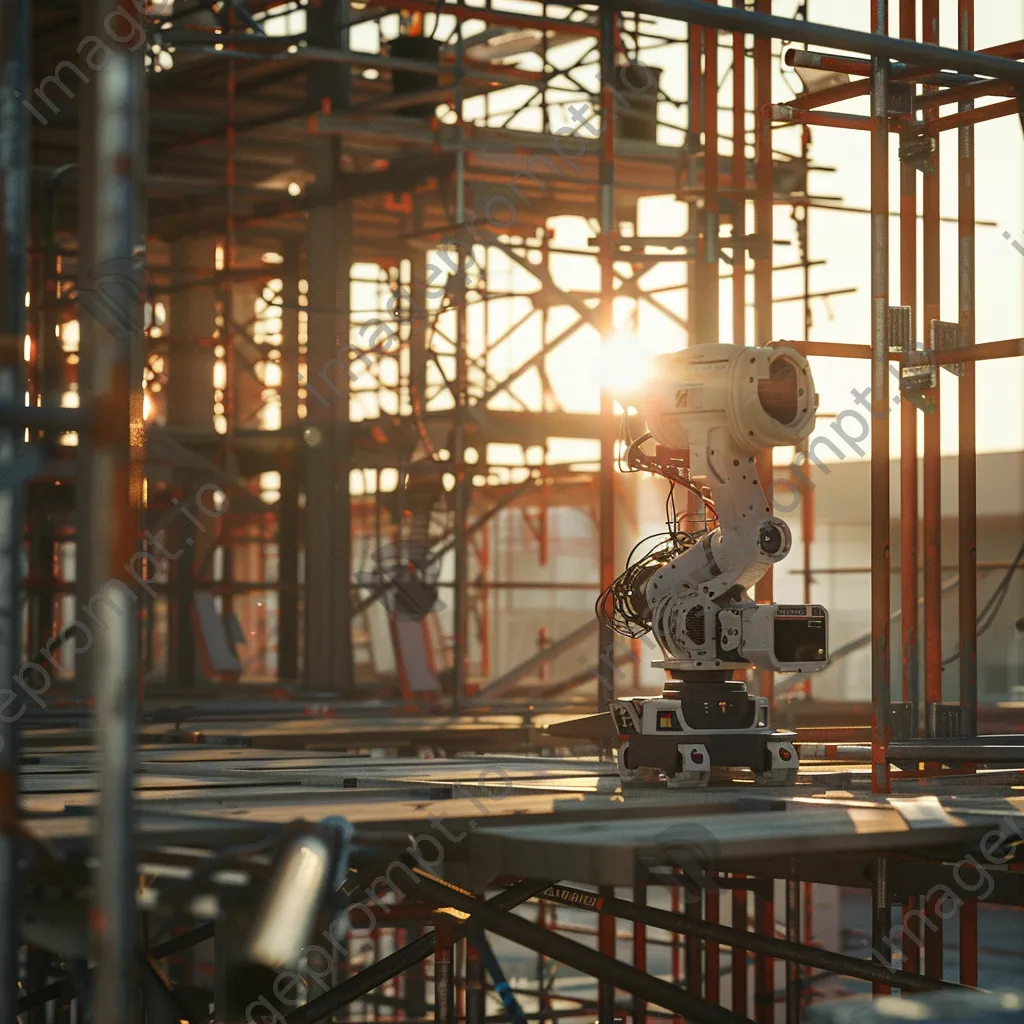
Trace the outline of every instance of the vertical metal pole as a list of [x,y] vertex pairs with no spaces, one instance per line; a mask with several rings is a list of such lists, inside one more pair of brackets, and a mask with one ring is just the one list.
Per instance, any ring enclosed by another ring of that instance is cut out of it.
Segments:
[[[977,687],[977,467],[976,444],[976,365],[973,360],[965,360],[963,374],[959,381],[958,408],[959,457],[958,461],[959,495],[959,667],[962,735],[974,737],[978,732]],[[975,226],[974,125],[964,125],[958,129],[958,225],[959,345],[972,347],[975,343]],[[974,50],[974,0],[958,0],[958,44],[961,50]],[[973,110],[974,101],[959,104],[959,111]]]
[[[732,997],[731,1006],[734,1011],[746,1016],[748,998],[748,988],[747,984],[748,964],[747,951],[734,946],[731,951],[732,985]],[[745,889],[733,888],[731,896],[732,928],[747,931],[747,893]],[[742,881],[742,876],[732,875],[733,882]]]
[[455,1024],[453,976],[454,919],[445,913],[437,912],[434,917],[435,952],[434,957],[434,1024]]
[[[704,62],[701,97],[703,103],[704,161],[703,202],[700,212],[701,238],[694,266],[696,295],[690,288],[689,295],[696,317],[691,317],[691,331],[690,344],[715,344],[719,342],[720,328],[719,225],[718,178],[718,29],[704,28],[703,33]],[[700,28],[691,25],[691,31],[701,35]],[[718,0],[705,0],[713,5]]]
[[[693,935],[686,935],[684,941],[686,976],[685,980],[687,991],[699,997],[702,993],[703,972],[702,967],[702,944],[700,939]],[[703,898],[703,893],[701,889],[687,889],[687,897],[683,915],[693,918],[698,921],[702,920]]]
[[[633,966],[643,972],[647,972],[647,941],[646,926],[639,921],[634,921],[633,928]],[[633,1024],[646,1024],[647,1018],[647,1002],[635,994],[633,1001]],[[647,888],[645,884],[634,885],[634,904],[638,907],[647,907]]]
[[938,912],[938,906],[942,896],[927,896],[925,902],[925,974],[929,977],[936,980],[942,980],[943,976],[944,942],[943,935],[943,918]]
[[978,919],[978,901],[970,900],[963,903],[959,912],[959,984],[978,987],[978,954],[979,950]]
[[[872,330],[871,393],[871,534],[872,706],[872,791],[888,793],[890,786],[887,752],[889,729],[890,677],[890,592],[889,367],[888,337],[889,279],[889,201],[888,60],[872,57],[871,200],[871,326]],[[872,30],[879,34],[887,34],[888,0],[874,0],[872,7]]]
[[[3,183],[3,201],[0,211],[0,401],[15,406],[23,402],[22,353],[26,314],[29,187],[28,114],[20,99],[29,91],[30,15],[29,0],[10,0],[0,10],[0,179]],[[18,716],[3,713],[0,717],[0,1021],[14,1021],[18,987],[18,874],[16,843],[18,808],[17,782]],[[16,678],[22,653],[20,616],[22,503],[20,493],[10,484],[0,488],[0,668],[4,679]],[[21,446],[21,432],[13,428],[0,431],[0,474],[8,476]]]
[[[350,277],[352,258],[352,199],[335,199],[341,155],[337,138],[314,141],[309,158],[317,178],[310,188],[310,197],[327,200],[308,221],[308,340],[306,502],[305,654],[305,685],[351,697],[355,689],[351,637],[351,513],[350,490],[351,450],[350,405]],[[333,0],[310,9],[307,34],[313,44],[347,49],[348,0]],[[309,101],[322,109],[345,109],[349,96],[349,74],[339,67],[332,65],[313,69],[309,77]]]
[[[774,985],[774,958],[764,954],[755,954],[755,974],[754,1017],[756,1024],[773,1024],[775,1016]],[[774,902],[774,880],[758,880],[755,892],[755,914],[757,931],[762,935],[774,937],[775,931]]]
[[907,896],[903,904],[901,914],[902,937],[901,948],[902,958],[900,966],[905,973],[920,974],[921,929],[919,909],[920,903],[919,896]]
[[477,943],[470,938],[466,940],[466,979],[465,1016],[466,1024],[484,1024],[486,1007],[485,968],[484,961]]
[[[453,710],[460,710],[466,687],[468,667],[468,611],[469,560],[468,523],[470,478],[466,471],[465,452],[465,434],[468,409],[467,376],[467,257],[461,246],[458,255],[455,290],[456,294],[455,396],[454,433],[451,454],[455,479],[454,555],[455,567],[453,671]],[[455,110],[459,143],[456,155],[456,221],[461,226],[465,221],[465,139],[462,129],[464,81],[464,48],[462,32],[462,20],[457,20],[456,27]]]
[[[872,956],[874,960],[882,959],[891,966],[892,948],[889,942],[891,927],[891,906],[889,892],[887,859],[883,856],[875,857],[872,881],[872,926],[871,930]],[[872,987],[875,995],[890,993],[890,986],[875,982]]]
[[[918,707],[919,668],[918,611],[918,411],[912,402],[901,399],[900,495],[901,499],[901,564],[902,700]],[[917,325],[917,171],[910,163],[900,162],[900,303],[912,307],[915,338]],[[915,39],[917,34],[916,17],[916,0],[900,0],[900,34],[902,38]]]
[[[757,249],[754,270],[755,340],[757,347],[771,343],[773,331],[773,226],[774,222],[772,138],[771,123],[768,110],[771,103],[772,45],[770,38],[756,37],[754,41],[756,160],[755,229]],[[755,599],[759,602],[772,602],[774,593],[774,571],[770,568],[755,586]],[[774,673],[760,669],[756,674],[761,696],[768,699],[770,712],[774,710]],[[770,451],[758,459],[758,473],[767,493],[771,494],[773,483],[772,459]],[[771,0],[755,0],[755,12],[771,14]]]
[[[929,390],[930,411],[924,417],[922,504],[924,548],[923,554],[925,699],[923,719],[919,723],[927,733],[931,732],[935,704],[942,702],[942,556],[941,437],[940,404],[941,372],[936,372],[935,387]],[[930,324],[941,318],[940,305],[941,268],[940,173],[939,149],[941,145],[941,133],[936,136],[936,152],[930,172],[923,175],[922,294],[924,339],[926,346],[931,347]],[[939,0],[923,0],[922,37],[924,42],[939,43]],[[925,120],[935,115],[926,110]]]
[[[608,957],[616,958],[616,919],[613,915],[601,912],[598,919],[598,951]],[[598,979],[598,1024],[613,1024],[615,1013],[615,989],[613,984],[602,979]],[[614,889],[609,887],[600,887],[599,894],[602,904],[605,898],[614,897]]]
[[[705,944],[705,997],[710,1003],[718,1004],[720,1000],[720,944],[716,941],[708,940]],[[720,895],[715,872],[708,872],[708,887],[705,892],[705,919],[709,922],[716,924],[720,921]]]
[[[671,962],[671,976],[673,984],[678,984],[681,979],[681,965],[679,933],[674,931],[671,935],[671,948],[670,952]],[[673,913],[679,913],[680,895],[681,888],[678,875],[674,873],[671,894],[671,909]],[[672,1019],[673,1024],[682,1024],[682,1018],[675,1015]]]
[[[138,557],[139,514],[142,496],[142,397],[143,319],[142,254],[145,235],[140,206],[145,157],[143,48],[115,43],[107,32],[111,54],[104,71],[82,89],[79,254],[79,318],[81,326],[81,406],[104,411],[99,425],[90,431],[78,462],[83,487],[77,493],[80,515],[77,552],[88,551],[84,572],[78,576],[80,603],[104,593],[92,632],[95,639],[87,664],[87,680],[95,697],[95,728],[101,779],[96,832],[96,905],[92,915],[97,971],[94,1017],[108,1024],[123,1024],[135,1018],[132,982],[136,880],[132,786],[138,668],[140,586],[132,571],[145,563]],[[102,27],[116,9],[113,0],[90,0],[83,9],[85,31],[104,38]]]
[[[785,882],[786,902],[786,913],[785,924],[787,941],[798,945],[800,941],[800,922],[801,918],[800,895],[801,882],[795,878],[787,878]],[[801,1004],[802,972],[799,964],[787,961],[786,966],[786,1024],[799,1024]]]
[[[733,117],[732,121],[733,151],[731,166],[731,182],[734,203],[733,224],[733,238],[745,240],[741,245],[738,241],[733,250],[732,281],[732,327],[734,344],[746,345],[746,176],[746,108],[745,99],[746,67],[745,34],[734,32],[732,45]],[[745,0],[733,0],[733,6],[741,9],[745,8]]]
[[[610,339],[614,331],[614,258],[616,225],[614,195],[615,125],[615,58],[618,47],[618,13],[606,5],[600,9],[601,111],[601,154],[599,164],[599,248],[601,300],[599,320],[603,343]],[[612,396],[605,387],[601,392],[600,407],[599,545],[600,581],[602,592],[611,585],[616,576],[615,547],[615,462],[614,455],[617,433]],[[614,695],[614,635],[609,625],[602,621],[598,633],[598,712],[605,712]]]
[[[298,680],[299,597],[298,593],[299,525],[298,521],[299,473],[295,458],[290,454],[281,472],[281,493],[278,517],[279,590],[278,595],[278,679],[294,685]],[[282,334],[281,339],[281,431],[294,434],[298,428],[298,391],[300,247],[295,240],[284,244],[281,297]]]

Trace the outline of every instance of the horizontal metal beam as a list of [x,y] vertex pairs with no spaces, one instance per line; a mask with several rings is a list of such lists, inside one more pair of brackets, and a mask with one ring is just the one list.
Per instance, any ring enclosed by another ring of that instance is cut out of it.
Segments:
[[440,906],[453,906],[458,910],[472,915],[486,929],[511,941],[604,981],[684,1017],[695,1024],[747,1024],[747,1017],[695,996],[679,987],[585,946],[518,916],[498,909],[417,870],[421,880],[419,893]]
[[560,885],[545,891],[543,898],[579,909],[589,909],[651,926],[673,933],[679,933],[850,977],[886,984],[908,991],[929,991],[960,986],[897,970],[893,972],[878,964],[822,949],[771,937],[674,913],[649,906],[641,907],[631,902],[612,897],[600,898],[587,891]]
[[[334,988],[296,1009],[286,1017],[286,1024],[314,1024],[325,1019],[340,1007],[357,999],[421,962],[433,954],[435,945],[433,933],[429,932],[349,978]],[[490,908],[490,913],[505,913],[536,895],[545,888],[546,883],[528,879],[519,882],[486,901],[473,901],[483,908]],[[470,922],[460,922],[455,929],[456,938],[463,938],[469,929]]]
[[[973,51],[963,51],[889,36],[754,12],[696,0],[630,0],[629,8],[640,13],[682,21],[726,31],[842,49],[922,66],[992,77],[1024,84],[1024,65],[1005,58]],[[618,0],[600,0],[600,6],[620,9],[622,5]]]

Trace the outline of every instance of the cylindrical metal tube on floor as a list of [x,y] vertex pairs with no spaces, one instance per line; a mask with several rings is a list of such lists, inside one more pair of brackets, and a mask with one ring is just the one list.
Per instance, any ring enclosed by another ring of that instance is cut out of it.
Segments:
[[[871,681],[872,707],[872,792],[887,793],[890,789],[888,756],[890,687],[890,473],[889,456],[889,187],[888,60],[875,56],[872,60],[871,129],[871,272],[871,414],[874,422],[871,434],[871,614],[872,636]],[[887,33],[888,0],[874,0],[872,27],[875,34]]]
[[[976,366],[973,360],[965,360],[959,382],[958,399],[959,456],[958,460],[959,666],[962,735],[975,737],[978,731],[977,682],[977,466],[976,439]],[[958,245],[959,346],[975,345],[975,227],[974,126],[965,124],[958,129]],[[961,49],[974,50],[974,0],[958,0],[958,43]],[[960,112],[974,110],[974,101],[959,103]]]

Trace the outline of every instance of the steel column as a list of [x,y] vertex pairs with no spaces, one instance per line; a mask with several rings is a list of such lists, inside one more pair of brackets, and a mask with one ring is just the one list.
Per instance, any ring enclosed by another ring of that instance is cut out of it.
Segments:
[[[0,401],[15,407],[23,404],[22,344],[26,329],[25,296],[28,278],[27,254],[30,175],[27,110],[18,99],[28,93],[31,6],[27,0],[9,0],[0,11],[0,174],[5,199],[0,208]],[[18,985],[19,911],[18,859],[16,841],[18,826],[18,714],[0,714],[0,1021],[15,1021]],[[21,566],[22,496],[11,480],[21,444],[21,429],[12,427],[0,431],[0,475],[8,478],[8,485],[0,488],[0,671],[5,679],[17,679],[22,655],[20,596]]]
[[[941,540],[942,518],[941,475],[941,374],[936,372],[934,387],[927,392],[929,411],[924,418],[922,497],[923,509],[922,531],[924,538],[923,564],[924,630],[924,714],[919,724],[927,735],[932,733],[933,707],[942,701],[942,557]],[[930,324],[941,319],[940,302],[941,271],[940,166],[939,153],[942,135],[936,137],[933,168],[923,176],[922,293],[924,342],[927,348],[933,348]],[[939,37],[939,0],[923,0],[922,36],[925,42],[937,42]],[[925,111],[926,121],[933,115]]]
[[[889,354],[888,350],[889,272],[889,201],[888,60],[875,56],[872,60],[871,197],[871,334],[872,339],[871,412],[873,420],[871,435],[871,605],[872,639],[871,683],[872,695],[872,792],[889,792],[890,786],[887,750],[889,735],[890,673],[890,609]],[[887,31],[888,0],[873,0],[873,31],[884,36]]]
[[979,903],[974,900],[968,900],[961,905],[959,913],[959,981],[961,985],[978,987],[978,964],[979,942],[978,925]]
[[[754,97],[756,142],[755,153],[755,231],[756,243],[754,270],[755,344],[760,347],[771,344],[773,331],[773,284],[774,230],[772,128],[769,110],[771,102],[772,72],[771,39],[758,36],[754,41],[754,62],[755,82]],[[755,600],[771,604],[774,598],[774,570],[770,568],[755,585]],[[774,711],[774,672],[759,669],[756,674],[760,696],[768,698],[770,713]],[[769,451],[758,458],[758,474],[767,494],[772,494],[773,478],[772,455]],[[761,14],[771,14],[771,0],[755,0],[755,11]]]
[[[278,519],[279,588],[278,593],[278,679],[293,685],[299,681],[298,657],[299,621],[298,569],[299,555],[299,469],[295,456],[289,453],[281,470],[281,486]],[[282,434],[298,434],[298,392],[300,247],[294,240],[283,245],[284,265],[282,269],[281,308],[281,378],[280,393]]]
[[[884,966],[888,967],[892,961],[892,947],[890,943],[891,919],[891,906],[889,893],[888,864],[886,857],[880,856],[874,859],[872,882],[872,914],[871,943],[872,957],[877,961],[880,957],[884,962]],[[890,985],[876,982],[873,986],[874,995],[890,993]]]
[[[600,912],[598,922],[598,949],[601,954],[612,959],[616,959],[616,919],[612,914]],[[615,1016],[615,988],[611,981],[604,977],[598,975],[598,1024],[612,1024]],[[606,901],[615,894],[613,888],[604,887],[599,890],[601,900]]]
[[[774,990],[774,960],[771,955],[758,951],[755,956],[755,976],[754,1019],[757,1024],[773,1024],[775,1017]],[[774,938],[774,899],[772,895],[764,896],[759,889],[755,894],[755,907],[756,931],[761,936]],[[764,884],[773,889],[775,883],[771,880],[766,880]]]
[[[800,904],[801,884],[797,879],[785,879],[786,913],[785,924],[787,941],[799,945],[800,937],[801,903]],[[800,1018],[802,979],[800,966],[794,962],[787,962],[786,967],[786,1024],[799,1024]]]
[[[900,561],[901,565],[902,699],[919,709],[918,592],[918,411],[913,402],[901,398],[900,500],[901,514]],[[917,338],[917,169],[908,162],[900,161],[900,303],[912,308],[913,338]],[[916,39],[916,0],[900,0],[900,34],[902,38]]]
[[911,974],[919,974],[920,970],[922,939],[921,934],[920,900],[918,896],[906,896],[901,911],[901,952],[902,956],[901,963],[902,970]]
[[[732,128],[733,138],[733,152],[731,164],[731,183],[734,207],[732,219],[734,238],[746,236],[746,122],[746,64],[745,35],[737,31],[733,36],[732,46],[733,106]],[[732,267],[732,320],[733,344],[746,345],[746,248],[734,248]],[[733,0],[733,7],[743,8],[746,0]]]
[[94,697],[96,742],[99,752],[101,781],[96,830],[96,904],[91,918],[98,964],[94,1018],[109,1024],[126,1024],[135,1017],[133,979],[136,876],[132,787],[139,657],[140,589],[132,568],[145,564],[139,556],[139,515],[142,497],[142,367],[144,351],[142,261],[146,233],[139,204],[145,172],[143,49],[116,42],[102,27],[117,9],[113,0],[91,0],[83,6],[83,30],[107,40],[111,53],[103,72],[83,87],[80,104],[79,248],[78,285],[81,339],[80,390],[82,407],[103,409],[102,426],[87,433],[78,458],[79,479],[89,483],[77,491],[76,502],[80,515],[76,551],[79,562],[76,588],[80,607],[89,601],[97,609],[93,646],[84,662],[85,680]]
[[[597,313],[601,344],[608,343],[615,330],[614,307],[615,280],[614,269],[615,232],[616,228],[614,174],[615,148],[615,60],[618,47],[618,13],[605,6],[600,13],[601,107],[600,130],[601,152],[599,164],[599,251],[601,300]],[[601,428],[600,441],[599,512],[598,522],[599,538],[600,585],[603,593],[616,578],[615,524],[615,447],[619,428],[613,412],[613,400],[608,388],[602,388],[600,402]],[[598,712],[605,712],[614,695],[613,630],[602,619],[598,631]]]
[[454,1024],[456,1018],[454,1002],[454,949],[455,935],[454,920],[447,912],[439,911],[434,917],[434,1024]]
[[[633,926],[633,953],[634,967],[642,972],[647,972],[647,943],[646,926],[640,921],[634,921]],[[641,997],[635,996],[633,1003],[633,1024],[645,1024],[647,1017],[647,1004]],[[634,885],[633,894],[634,903],[639,907],[644,907],[647,903],[647,885]]]
[[[323,204],[308,221],[308,305],[306,471],[305,686],[350,697],[355,689],[351,637],[351,521],[350,484],[351,452],[350,405],[350,276],[352,257],[352,199],[336,197],[341,155],[337,138],[316,139],[310,148],[310,163],[317,177],[309,189],[310,199]],[[331,0],[310,10],[308,30],[311,44],[348,48],[348,0]],[[319,108],[344,109],[349,97],[348,68],[316,68],[309,78],[310,102]]]
[[[747,952],[744,948],[734,945],[731,952],[732,979],[731,984],[732,998],[731,1005],[734,1010],[746,1016],[748,999],[747,974],[748,976]],[[738,887],[732,889],[731,897],[732,919],[732,927],[736,930],[747,931],[747,890]],[[743,878],[734,874],[733,879]]]
[[[958,423],[959,445],[958,471],[959,491],[958,552],[959,574],[959,673],[962,735],[975,737],[978,731],[977,688],[977,487],[975,362],[965,359],[958,389]],[[975,226],[974,127],[969,123],[958,128],[958,248],[959,346],[975,345]],[[970,50],[974,48],[974,0],[958,0],[958,43],[961,49]],[[958,105],[960,112],[973,110],[975,103],[971,100]]]

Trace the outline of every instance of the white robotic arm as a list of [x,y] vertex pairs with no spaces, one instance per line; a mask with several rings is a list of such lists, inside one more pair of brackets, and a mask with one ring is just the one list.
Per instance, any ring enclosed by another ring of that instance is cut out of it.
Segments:
[[[742,662],[787,669],[822,668],[826,660],[824,609],[806,610],[806,618],[820,621],[820,629],[810,631],[811,642],[783,643],[784,651],[776,651],[772,636],[780,606],[756,606],[745,592],[790,551],[792,534],[784,521],[772,515],[770,504],[757,473],[756,455],[779,445],[796,445],[813,431],[816,403],[813,381],[806,359],[793,349],[710,345],[691,348],[662,359],[655,380],[637,404],[656,442],[667,448],[688,452],[690,480],[711,490],[718,523],[702,540],[652,574],[645,588],[654,634],[669,657],[663,667],[680,670],[726,670]],[[794,622],[802,605],[781,609],[781,618]]]

